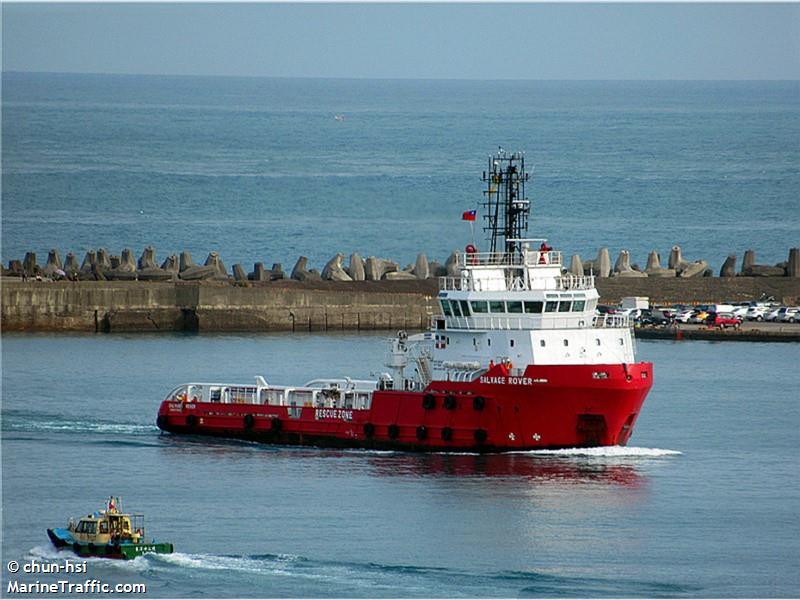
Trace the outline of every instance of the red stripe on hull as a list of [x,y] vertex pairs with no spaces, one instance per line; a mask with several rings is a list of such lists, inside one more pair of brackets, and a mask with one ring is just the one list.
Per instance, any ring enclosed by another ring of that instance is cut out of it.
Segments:
[[374,391],[370,410],[361,410],[241,404],[163,402],[159,411],[158,427],[170,432],[252,439],[269,443],[379,448],[397,448],[426,451],[493,451],[586,446],[626,445],[653,379],[651,362],[628,365],[584,365],[528,366],[523,377],[511,377],[496,369],[472,382],[433,381],[424,392]]

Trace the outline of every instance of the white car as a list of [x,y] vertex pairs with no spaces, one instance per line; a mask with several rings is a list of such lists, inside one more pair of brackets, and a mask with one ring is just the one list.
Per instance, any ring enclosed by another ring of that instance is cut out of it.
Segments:
[[746,313],[745,318],[751,321],[763,321],[768,313],[772,310],[772,307],[765,305],[754,305],[749,307]]
[[787,307],[786,311],[780,319],[781,322],[792,322],[790,323],[800,322],[800,307]]
[[749,309],[749,305],[739,305],[734,308],[731,312],[733,316],[744,320]]
[[765,321],[774,322],[780,321],[786,312],[788,307],[780,307],[774,309],[766,314],[765,313],[764,319]]

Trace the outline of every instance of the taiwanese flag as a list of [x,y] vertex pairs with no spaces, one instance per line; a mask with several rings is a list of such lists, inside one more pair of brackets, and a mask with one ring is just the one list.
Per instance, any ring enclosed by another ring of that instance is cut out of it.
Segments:
[[469,210],[471,211],[466,211],[462,213],[462,220],[469,221],[475,221],[476,219],[476,210]]

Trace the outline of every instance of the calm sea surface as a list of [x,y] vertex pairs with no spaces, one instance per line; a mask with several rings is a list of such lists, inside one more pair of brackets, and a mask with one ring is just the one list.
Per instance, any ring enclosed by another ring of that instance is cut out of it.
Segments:
[[[147,513],[149,530],[159,539],[176,543],[176,555],[141,557],[129,563],[89,561],[88,575],[107,583],[144,582],[151,595],[177,597],[329,596],[378,597],[502,596],[507,597],[788,597],[800,591],[800,489],[797,479],[800,413],[796,382],[799,352],[796,344],[673,342],[639,342],[640,358],[655,362],[655,382],[628,449],[479,456],[287,448],[160,434],[154,423],[160,399],[177,383],[193,380],[251,381],[259,373],[276,383],[298,383],[322,374],[364,377],[381,368],[382,336],[374,334],[166,335],[128,336],[7,335],[3,337],[2,410],[3,560],[53,559],[45,529],[97,508],[110,493],[121,495],[129,508]],[[65,576],[27,575],[21,581],[52,581]]]
[[613,258],[625,247],[642,266],[650,250],[657,249],[665,263],[672,244],[681,244],[688,259],[705,258],[717,270],[728,254],[755,248],[758,262],[773,264],[787,259],[789,247],[800,245],[800,82],[535,82],[329,80],[24,74],[2,74],[2,261],[36,250],[43,263],[50,248],[76,252],[80,261],[89,248],[105,247],[115,254],[130,246],[138,257],[145,245],[155,244],[159,259],[188,248],[199,261],[216,249],[227,265],[280,262],[289,270],[300,253],[319,269],[336,252],[383,256],[409,264],[420,250],[440,260],[469,241],[469,228],[459,217],[480,200],[487,155],[499,147],[524,151],[535,176],[527,192],[535,204],[531,235],[547,237],[568,256],[595,257],[600,246],[609,246]]

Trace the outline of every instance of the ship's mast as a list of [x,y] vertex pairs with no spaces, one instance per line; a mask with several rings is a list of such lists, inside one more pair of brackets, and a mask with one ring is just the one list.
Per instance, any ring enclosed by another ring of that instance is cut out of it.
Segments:
[[[512,255],[522,250],[519,241],[527,231],[530,202],[525,196],[525,183],[529,177],[525,169],[524,154],[520,152],[507,153],[501,147],[496,154],[489,157],[489,169],[483,173],[483,181],[487,183],[487,189],[483,191],[486,224],[483,229],[488,235],[491,252]],[[503,246],[498,247],[501,235],[503,239]]]

